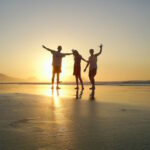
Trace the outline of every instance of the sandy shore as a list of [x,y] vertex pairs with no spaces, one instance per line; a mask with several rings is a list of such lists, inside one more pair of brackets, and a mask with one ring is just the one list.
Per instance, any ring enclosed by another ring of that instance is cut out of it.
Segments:
[[4,94],[0,93],[0,149],[5,150],[18,150],[22,149],[29,150],[35,149],[44,150],[66,149],[75,150],[89,150],[93,149],[108,150],[145,150],[150,149],[150,126],[150,113],[149,109],[144,109],[139,107],[126,104],[122,104],[116,103],[92,101],[77,100],[70,98],[65,98],[59,99],[52,97],[40,96],[36,95],[16,93]]

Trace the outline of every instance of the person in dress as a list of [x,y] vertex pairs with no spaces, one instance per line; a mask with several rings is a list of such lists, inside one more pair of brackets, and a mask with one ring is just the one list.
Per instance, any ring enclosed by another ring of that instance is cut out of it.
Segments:
[[87,62],[79,53],[77,50],[72,50],[72,51],[74,58],[74,64],[73,75],[75,76],[76,82],[76,88],[74,89],[79,89],[78,83],[78,79],[80,82],[82,87],[82,91],[84,88],[83,83],[81,75],[81,60],[85,61],[86,62]]

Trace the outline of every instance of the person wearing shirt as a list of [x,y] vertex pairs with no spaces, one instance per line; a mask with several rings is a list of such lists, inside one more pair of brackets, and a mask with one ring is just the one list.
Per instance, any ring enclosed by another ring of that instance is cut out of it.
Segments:
[[63,46],[58,46],[57,51],[50,49],[43,45],[42,47],[47,50],[51,52],[53,56],[52,64],[53,68],[52,77],[52,88],[53,88],[55,76],[56,73],[57,75],[57,84],[56,88],[59,89],[60,89],[59,84],[59,76],[61,72],[62,58],[66,56],[67,55],[72,55],[72,53],[61,53],[62,47]]
[[90,89],[94,90],[95,88],[95,79],[94,78],[97,72],[97,57],[102,53],[102,49],[103,45],[102,44],[98,47],[100,47],[100,49],[99,53],[95,54],[94,53],[94,49],[90,49],[89,52],[90,52],[90,56],[87,64],[84,70],[84,73],[89,65],[89,78],[92,85],[92,87]]

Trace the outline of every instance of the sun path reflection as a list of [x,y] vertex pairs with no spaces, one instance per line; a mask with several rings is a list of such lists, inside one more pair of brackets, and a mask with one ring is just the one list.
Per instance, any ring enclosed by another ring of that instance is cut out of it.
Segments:
[[66,98],[69,99],[74,99],[79,100],[83,99],[84,101],[84,99],[95,100],[95,90],[87,90],[86,88],[86,92],[85,94],[83,89],[79,90],[80,89],[74,90],[74,88],[73,87],[65,86],[64,88],[64,85],[61,89],[57,89],[55,84],[53,88],[50,88],[52,87],[46,88],[45,87],[44,92],[43,94],[50,97],[58,104],[61,98],[62,99]]
[[60,96],[62,96],[62,90],[60,90],[56,89],[56,85],[55,84],[53,89],[50,87],[45,89],[44,94],[45,95],[51,97],[52,97],[53,102],[55,107],[59,107],[60,103]]

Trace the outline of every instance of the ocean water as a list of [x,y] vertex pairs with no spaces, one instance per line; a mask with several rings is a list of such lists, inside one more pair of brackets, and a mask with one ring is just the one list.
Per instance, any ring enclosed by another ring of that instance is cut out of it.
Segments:
[[98,150],[150,150],[150,127],[149,129],[150,121],[150,86],[96,86],[96,90],[94,91],[89,90],[89,86],[85,86],[85,90],[75,90],[73,85],[62,85],[60,90],[52,90],[50,85],[0,85],[0,149],[30,150]]

